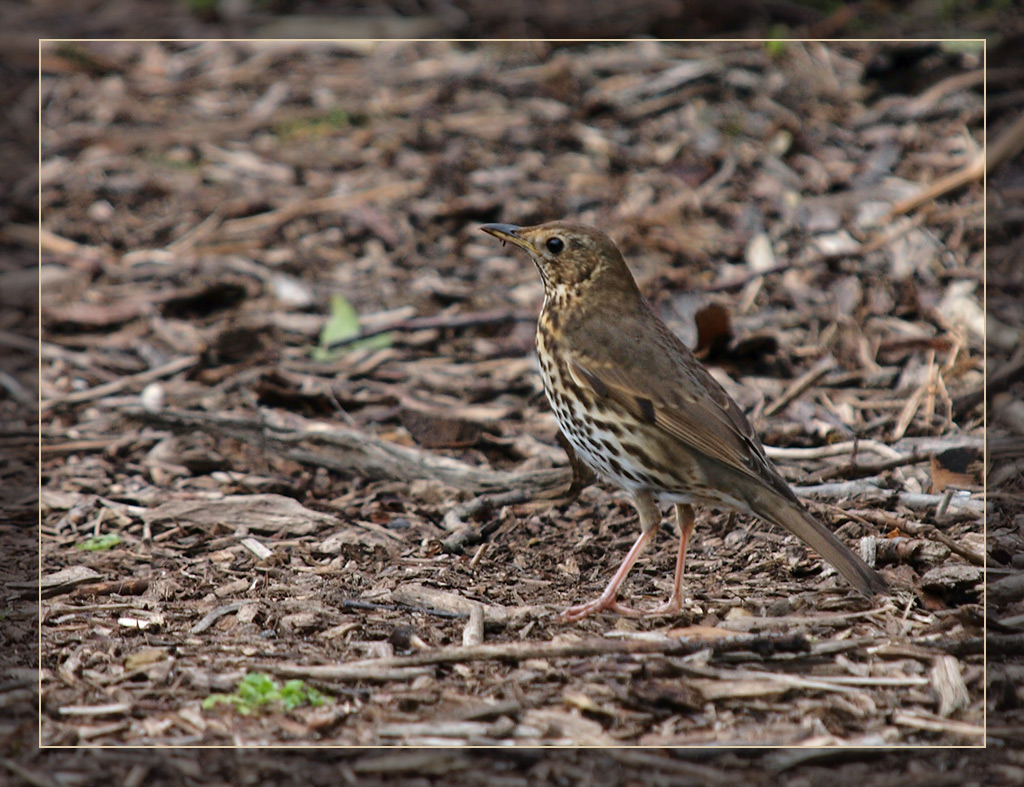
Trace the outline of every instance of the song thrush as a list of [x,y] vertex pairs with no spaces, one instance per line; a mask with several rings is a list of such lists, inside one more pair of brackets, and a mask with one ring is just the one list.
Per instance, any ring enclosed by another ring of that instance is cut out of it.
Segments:
[[[830,562],[857,590],[869,596],[887,591],[887,582],[805,509],[765,454],[761,442],[739,406],[668,327],[656,315],[641,294],[618,248],[606,234],[586,226],[559,221],[526,227],[504,224],[485,224],[481,230],[528,251],[542,277],[545,295],[535,337],[545,392],[561,429],[580,458],[600,475],[633,495],[642,531],[603,593],[596,600],[568,608],[563,615],[573,621],[606,609],[629,615],[677,613],[681,608],[683,566],[688,539],[694,527],[693,503],[720,506],[750,513],[792,532]],[[658,502],[673,503],[681,535],[672,594],[665,605],[643,612],[620,605],[616,599],[620,585],[661,524]]]

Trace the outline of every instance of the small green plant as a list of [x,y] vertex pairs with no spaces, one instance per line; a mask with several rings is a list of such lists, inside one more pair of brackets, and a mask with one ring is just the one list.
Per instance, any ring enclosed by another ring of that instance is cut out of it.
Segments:
[[262,673],[249,673],[240,682],[233,694],[212,694],[203,700],[202,709],[208,710],[222,703],[233,704],[238,714],[249,715],[260,709],[279,706],[288,711],[301,706],[319,707],[332,699],[300,680],[289,680],[282,687],[271,677]]
[[120,535],[116,533],[108,533],[103,535],[91,537],[76,545],[76,549],[87,551],[101,551],[113,548],[121,543],[122,539]]
[[331,349],[332,345],[359,335],[360,329],[358,314],[348,300],[338,294],[331,297],[330,315],[321,332],[318,346],[311,351],[313,359],[319,361],[328,361],[337,358],[342,352],[360,349],[378,349],[390,346],[393,342],[393,334],[385,333],[353,341],[337,349]]

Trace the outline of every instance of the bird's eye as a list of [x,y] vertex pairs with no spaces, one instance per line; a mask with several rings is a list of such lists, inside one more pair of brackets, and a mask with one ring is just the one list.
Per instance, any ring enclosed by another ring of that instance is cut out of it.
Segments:
[[553,254],[559,254],[565,247],[564,241],[558,237],[551,237],[546,242],[546,248]]

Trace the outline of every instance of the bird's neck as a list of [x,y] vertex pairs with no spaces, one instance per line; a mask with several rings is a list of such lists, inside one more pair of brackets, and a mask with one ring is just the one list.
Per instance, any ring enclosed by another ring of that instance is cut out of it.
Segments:
[[542,307],[542,313],[552,314],[552,312],[562,314],[573,309],[576,301],[577,297],[570,287],[564,284],[558,283],[551,283],[545,282],[544,293],[544,299]]

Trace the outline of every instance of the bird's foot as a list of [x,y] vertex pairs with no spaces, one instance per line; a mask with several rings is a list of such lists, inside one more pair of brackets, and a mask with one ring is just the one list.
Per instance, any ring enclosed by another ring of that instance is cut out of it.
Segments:
[[658,616],[665,617],[673,617],[678,616],[682,609],[683,598],[682,594],[674,595],[664,603],[651,609],[642,611],[642,616],[654,617]]
[[590,602],[570,607],[561,614],[564,619],[571,622],[579,621],[592,614],[604,611],[611,611],[627,617],[677,616],[682,608],[682,594],[674,595],[665,603],[649,610],[633,608],[620,604],[615,597],[606,598],[603,596]]
[[631,616],[637,616],[637,611],[624,607],[617,602],[614,596],[602,596],[594,600],[583,604],[571,606],[562,613],[562,618],[570,622],[576,622],[596,613],[608,610]]

